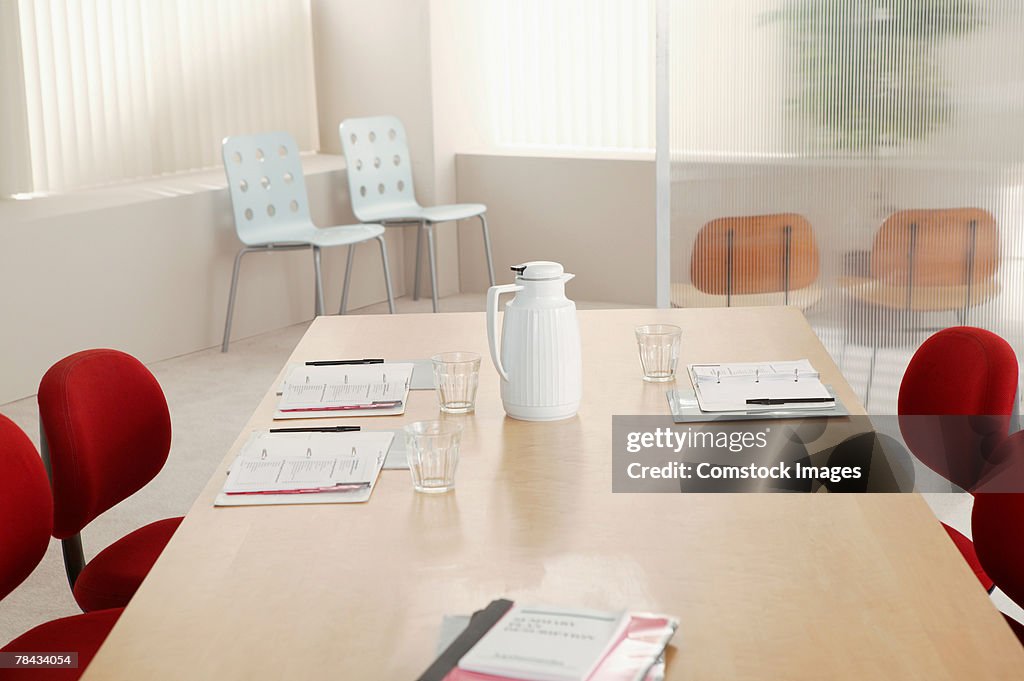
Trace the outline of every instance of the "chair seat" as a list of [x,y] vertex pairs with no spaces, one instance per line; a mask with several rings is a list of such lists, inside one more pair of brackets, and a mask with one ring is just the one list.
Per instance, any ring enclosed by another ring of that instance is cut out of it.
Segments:
[[[725,307],[727,303],[727,296],[704,293],[691,284],[683,282],[673,282],[671,289],[671,302],[673,306],[682,308],[701,307]],[[735,307],[760,306],[779,306],[785,304],[785,292],[771,292],[755,294],[737,294],[731,296],[731,305]],[[811,307],[823,296],[820,286],[816,283],[807,287],[791,290],[789,294],[789,305],[804,309]]]
[[0,681],[73,681],[81,676],[121,614],[123,609],[117,608],[66,617],[42,624],[19,636],[0,650],[4,652],[24,652],[47,653],[78,652],[78,667],[73,669],[0,669]]
[[74,585],[74,596],[80,607],[87,612],[126,606],[144,579],[182,520],[181,516],[154,522],[135,530],[104,549],[85,566]]
[[320,247],[325,247],[349,245],[373,239],[385,233],[385,228],[380,224],[363,224],[316,228],[310,238],[310,243]]
[[[910,293],[910,309],[919,312],[934,312],[956,310],[981,305],[1000,294],[1000,283],[993,278],[975,284],[969,288],[965,285],[915,285]],[[906,285],[889,283],[878,279],[859,277],[844,277],[839,280],[840,287],[862,302],[888,309],[899,310],[907,309],[908,289]]]
[[433,223],[439,223],[459,220],[476,217],[486,212],[487,208],[484,204],[456,204],[426,207],[422,207],[415,204],[387,204],[363,208],[360,213],[360,217],[369,221],[386,222],[416,222],[422,220]]
[[326,227],[320,228],[310,225],[297,224],[284,229],[280,229],[270,237],[264,240],[247,241],[246,245],[250,246],[298,244],[314,245],[322,248],[355,244],[375,238],[384,233],[384,227],[378,224],[367,223],[360,224]]
[[486,212],[487,208],[484,204],[456,204],[427,207],[422,209],[423,218],[431,222],[435,223],[459,220],[476,217]]
[[984,570],[977,556],[973,542],[967,537],[952,527],[942,523],[943,527],[983,587],[987,591],[991,591],[994,586],[994,582]]

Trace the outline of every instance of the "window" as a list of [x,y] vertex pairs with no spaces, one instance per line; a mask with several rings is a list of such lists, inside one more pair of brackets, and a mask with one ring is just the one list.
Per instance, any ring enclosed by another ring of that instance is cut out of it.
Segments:
[[1024,62],[1018,43],[1022,14],[1020,2],[1013,0],[671,0],[670,56],[672,149],[676,154],[733,157],[920,157],[1017,163],[1024,134],[1011,116],[1021,111]]
[[19,0],[4,5],[0,41],[12,47],[0,50],[0,83],[11,96],[0,102],[0,129],[12,139],[28,139],[27,149],[16,150],[6,176],[0,176],[0,196],[21,192],[54,192],[219,165],[221,139],[228,135],[279,129],[291,131],[304,151],[318,148],[309,1],[297,0],[166,0],[158,3],[145,0]]
[[474,111],[470,117],[480,146],[492,148],[615,151],[650,150],[654,149],[654,0],[458,0],[457,19],[462,27],[458,45],[442,47],[460,51],[458,78],[469,95],[462,104]]
[[872,414],[896,411],[901,376],[916,348],[936,329],[962,323],[987,328],[1010,340],[1020,354],[1024,337],[1024,117],[1024,4],[1013,0],[670,0],[669,80],[671,177],[670,280],[660,293],[677,305],[798,304]]

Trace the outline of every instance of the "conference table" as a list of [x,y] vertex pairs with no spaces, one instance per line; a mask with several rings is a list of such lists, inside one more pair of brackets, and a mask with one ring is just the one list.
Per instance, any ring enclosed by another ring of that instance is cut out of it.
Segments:
[[[441,496],[415,493],[407,470],[385,470],[366,503],[214,508],[228,466],[252,430],[271,428],[278,381],[267,393],[88,669],[85,681],[188,679],[414,679],[434,660],[443,616],[472,613],[498,597],[544,605],[653,611],[676,615],[682,621],[668,652],[667,679],[1019,679],[1024,666],[1021,647],[919,494],[612,494],[612,415],[667,414],[666,386],[642,382],[633,329],[640,323],[676,323],[684,329],[680,363],[809,359],[854,414],[864,414],[858,400],[797,308],[763,308],[581,311],[584,395],[578,416],[559,422],[529,423],[506,418],[500,404],[498,375],[489,362],[483,313],[320,317],[313,322],[288,362],[356,357],[421,358],[446,350],[472,350],[483,356],[475,414],[444,417],[463,424],[464,434],[455,491]],[[438,400],[432,391],[412,391],[405,416],[292,421],[288,425],[359,424],[368,429],[394,429],[414,420],[439,418]]]

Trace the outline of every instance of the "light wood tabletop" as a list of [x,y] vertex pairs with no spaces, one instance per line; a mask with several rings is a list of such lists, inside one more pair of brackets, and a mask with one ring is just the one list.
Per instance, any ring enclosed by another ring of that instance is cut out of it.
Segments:
[[[367,504],[216,508],[211,505],[230,463],[251,430],[271,427],[276,384],[268,392],[83,677],[88,681],[187,679],[415,679],[434,658],[443,614],[468,614],[498,597],[541,604],[665,612],[682,619],[668,657],[668,678],[757,680],[884,679],[1018,679],[1024,669],[1024,652],[920,496],[913,494],[612,494],[612,414],[666,414],[665,386],[642,382],[633,332],[637,323],[676,323],[684,329],[681,363],[809,358],[855,414],[864,410],[798,310],[792,308],[588,311],[580,313],[584,369],[583,402],[578,417],[554,423],[526,423],[505,418],[488,354],[482,313],[317,318],[294,352],[291,361],[352,357],[423,358],[445,350],[473,350],[483,355],[476,413],[452,418],[465,426],[455,492],[430,496],[413,492],[408,471],[384,471]],[[404,417],[353,418],[316,424],[356,423],[368,428],[391,428],[440,414],[433,391],[413,391]]]

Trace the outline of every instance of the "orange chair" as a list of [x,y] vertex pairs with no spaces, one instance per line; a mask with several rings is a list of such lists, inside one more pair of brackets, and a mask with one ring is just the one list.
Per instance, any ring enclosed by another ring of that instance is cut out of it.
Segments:
[[677,282],[672,285],[672,304],[677,307],[709,307],[765,305],[794,305],[804,309],[814,304],[821,296],[817,281],[819,274],[819,253],[812,227],[804,216],[792,213],[721,218],[705,224],[698,234],[691,254],[690,283]]
[[870,277],[847,277],[840,282],[852,296],[866,303],[888,309],[915,312],[956,311],[960,325],[965,324],[969,310],[995,297],[1000,291],[995,276],[999,263],[999,238],[995,218],[987,211],[977,208],[953,208],[955,209],[905,210],[893,214],[886,219],[875,236],[870,258]]

